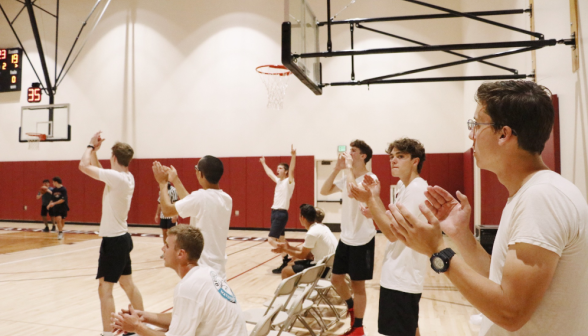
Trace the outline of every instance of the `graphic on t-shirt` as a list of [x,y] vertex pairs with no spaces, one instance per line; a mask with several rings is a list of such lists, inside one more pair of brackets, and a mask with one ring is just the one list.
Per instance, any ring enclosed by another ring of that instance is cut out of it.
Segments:
[[211,270],[210,274],[212,278],[214,286],[221,295],[221,296],[227,300],[232,303],[236,303],[237,302],[236,297],[229,286],[228,285],[226,281],[215,272]]

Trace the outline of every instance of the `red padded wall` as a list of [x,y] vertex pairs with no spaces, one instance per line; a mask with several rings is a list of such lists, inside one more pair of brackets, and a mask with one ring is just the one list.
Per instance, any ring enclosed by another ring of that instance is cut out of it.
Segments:
[[[67,221],[76,222],[99,223],[101,215],[101,207],[104,184],[81,173],[78,168],[79,160],[63,161],[0,162],[0,175],[8,177],[3,188],[11,192],[0,193],[0,220],[21,220],[40,221],[40,211],[41,201],[35,198],[44,178],[50,179],[54,176],[60,176],[68,191],[70,208]],[[220,182],[220,187],[233,197],[233,208],[231,227],[246,228],[269,228],[271,208],[275,184],[266,175],[259,161],[259,157],[232,157],[222,159],[226,171]],[[165,165],[174,165],[186,189],[191,192],[200,188],[196,178],[194,166],[199,162],[197,158],[157,159],[134,159],[129,168],[134,176],[136,184],[128,220],[129,224],[157,225],[154,218],[157,206],[158,187],[153,177],[151,168],[154,160],[158,160]],[[288,228],[301,228],[298,218],[298,208],[301,203],[314,204],[314,156],[298,156],[295,173],[296,185],[290,208]],[[289,162],[289,157],[266,157],[269,167],[274,170],[279,162]],[[111,168],[108,159],[100,162],[104,168]],[[239,216],[235,216],[235,210],[239,210]],[[187,224],[188,218],[181,221]],[[25,205],[29,208],[24,210]]]
[[[231,227],[237,227],[242,228],[247,227],[247,215],[248,211],[247,204],[247,158],[243,157],[237,157],[233,158],[228,158],[228,165],[224,158],[225,167],[229,166],[230,194],[233,200],[233,211],[231,219]],[[221,180],[221,188],[223,188],[223,180]],[[238,210],[239,212],[239,216],[234,212]]]

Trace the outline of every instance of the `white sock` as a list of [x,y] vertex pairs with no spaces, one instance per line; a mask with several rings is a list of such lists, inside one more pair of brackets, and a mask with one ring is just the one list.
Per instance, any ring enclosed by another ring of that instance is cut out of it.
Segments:
[[111,332],[109,332],[103,331],[102,336],[113,336],[115,335]]

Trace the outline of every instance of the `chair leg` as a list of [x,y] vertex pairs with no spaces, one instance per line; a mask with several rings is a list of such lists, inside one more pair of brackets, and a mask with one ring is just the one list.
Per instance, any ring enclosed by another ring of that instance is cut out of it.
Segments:
[[327,329],[327,328],[326,324],[317,308],[318,307],[311,307],[311,313],[321,328],[322,332],[326,331]]
[[298,316],[298,320],[307,328],[312,336],[316,336],[316,333],[314,331],[302,317]]
[[[327,297],[327,296],[322,293],[319,292],[319,295],[321,299],[322,300],[326,303],[333,312],[337,321],[337,323],[340,319],[339,313],[337,311],[333,304]],[[325,294],[329,292],[327,290],[327,292]]]

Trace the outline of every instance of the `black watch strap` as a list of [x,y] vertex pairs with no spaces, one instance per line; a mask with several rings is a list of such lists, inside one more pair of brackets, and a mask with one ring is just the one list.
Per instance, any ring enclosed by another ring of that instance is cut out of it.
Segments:
[[91,148],[94,149],[96,148],[92,145],[88,145],[87,148]]
[[[448,270],[450,262],[452,258],[456,253],[450,248],[445,249],[432,255],[430,259],[431,263],[431,266],[434,271],[438,273],[442,273]],[[442,261],[442,263],[439,262]]]

